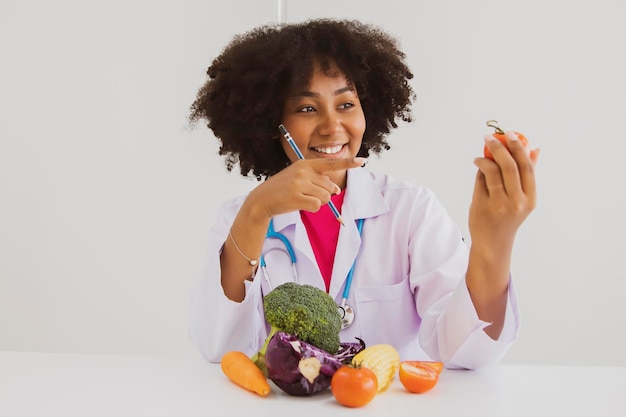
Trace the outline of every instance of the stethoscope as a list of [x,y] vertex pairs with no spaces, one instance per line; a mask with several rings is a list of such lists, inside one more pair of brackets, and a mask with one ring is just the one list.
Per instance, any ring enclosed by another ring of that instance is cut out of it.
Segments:
[[[338,307],[341,317],[342,325],[342,329],[346,329],[353,323],[355,316],[354,309],[346,303],[349,296],[356,260],[355,259],[348,273],[344,287],[341,304]],[[280,240],[283,244],[287,253],[290,258],[294,282],[298,283],[298,277],[296,267],[296,256],[292,246],[288,239],[281,233],[275,231],[272,218],[270,221],[266,235],[266,239],[274,238]],[[272,288],[270,276],[267,270],[267,266],[263,253],[260,258],[260,262],[259,266],[263,270],[266,282],[271,292]],[[364,219],[357,219],[357,226],[359,234],[361,236]]]

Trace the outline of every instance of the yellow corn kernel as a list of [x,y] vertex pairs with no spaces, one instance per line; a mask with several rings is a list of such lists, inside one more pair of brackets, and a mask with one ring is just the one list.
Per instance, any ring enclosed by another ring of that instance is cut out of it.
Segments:
[[367,347],[352,358],[351,365],[358,367],[365,367],[371,369],[376,375],[378,383],[378,393],[387,389],[398,371],[400,362],[400,356],[397,350],[392,346],[388,344],[378,344]]

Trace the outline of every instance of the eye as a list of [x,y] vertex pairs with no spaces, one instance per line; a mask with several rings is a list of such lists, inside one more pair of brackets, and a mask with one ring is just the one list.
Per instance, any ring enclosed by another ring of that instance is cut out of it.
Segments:
[[298,108],[298,112],[314,112],[315,110],[315,108],[307,105],[308,106],[305,106]]
[[342,104],[338,107],[341,109],[349,109],[354,107],[355,106],[353,102],[347,102]]

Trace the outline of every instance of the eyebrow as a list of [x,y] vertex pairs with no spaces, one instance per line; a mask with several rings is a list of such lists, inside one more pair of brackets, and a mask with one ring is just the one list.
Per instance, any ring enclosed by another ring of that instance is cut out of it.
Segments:
[[[303,97],[307,97],[316,98],[321,96],[319,95],[321,94],[310,91],[305,90],[297,93],[292,96],[291,97],[292,100],[296,100],[299,98]],[[346,86],[332,92],[334,96],[336,96],[340,95],[346,92],[353,92],[356,90],[351,86]]]

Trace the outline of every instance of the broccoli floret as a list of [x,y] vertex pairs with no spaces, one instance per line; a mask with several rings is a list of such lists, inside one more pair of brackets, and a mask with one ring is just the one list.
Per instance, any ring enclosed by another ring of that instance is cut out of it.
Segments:
[[275,331],[282,331],[296,336],[300,339],[332,354],[338,351],[340,344],[339,334],[341,329],[341,319],[337,305],[330,295],[318,288],[310,285],[303,285],[290,282],[280,285],[265,296],[264,305],[266,321],[270,324]]
[[287,282],[277,287],[264,297],[264,303],[265,317],[271,329],[263,347],[253,358],[259,367],[264,371],[264,357],[267,346],[270,340],[276,332],[280,331],[291,334],[306,342],[332,354],[337,353],[340,347],[341,318],[337,305],[330,295],[318,288],[310,285],[297,284],[293,282]]

